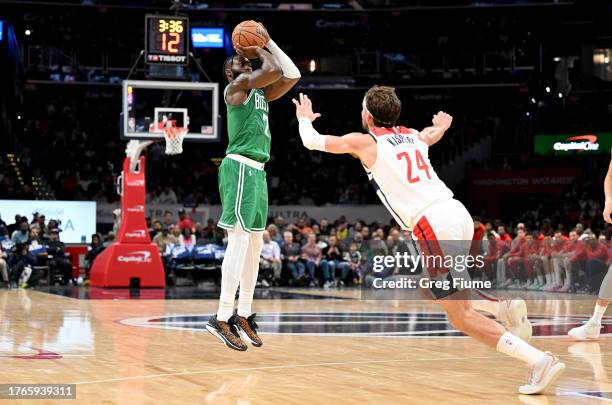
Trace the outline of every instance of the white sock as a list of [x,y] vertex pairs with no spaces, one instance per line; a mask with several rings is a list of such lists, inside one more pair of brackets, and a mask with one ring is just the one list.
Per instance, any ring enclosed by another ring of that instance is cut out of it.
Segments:
[[601,306],[597,304],[596,303],[594,310],[594,312],[592,316],[589,321],[590,322],[595,324],[600,325],[604,314],[607,308],[607,306]]
[[259,259],[263,245],[262,232],[254,232],[250,234],[248,251],[240,280],[240,291],[237,312],[239,316],[247,318],[253,313],[251,309],[254,292],[258,276],[259,266]]
[[538,362],[545,354],[545,353],[532,346],[518,337],[513,335],[509,332],[505,332],[500,338],[496,347],[498,352],[503,353],[520,360],[532,366]]
[[241,273],[244,266],[247,251],[249,244],[249,234],[243,230],[237,223],[233,230],[228,231],[228,243],[222,265],[222,269],[221,292],[217,314],[217,319],[226,323],[233,313],[235,295],[238,288]]

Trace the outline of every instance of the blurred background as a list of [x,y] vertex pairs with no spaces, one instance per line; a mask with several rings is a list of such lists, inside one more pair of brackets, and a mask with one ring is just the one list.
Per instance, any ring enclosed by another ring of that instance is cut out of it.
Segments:
[[[612,2],[546,1],[415,1],[365,0],[291,3],[272,1],[261,3],[236,2],[107,0],[59,1],[1,1],[0,87],[0,199],[88,200],[103,204],[118,204],[114,181],[120,173],[125,144],[118,136],[122,81],[134,66],[132,78],[144,78],[156,74],[141,63],[134,65],[144,44],[144,14],[188,14],[191,27],[224,27],[222,48],[190,48],[211,79],[225,85],[221,72],[222,61],[232,53],[230,33],[238,22],[252,18],[265,24],[271,36],[299,65],[303,78],[291,94],[271,104],[272,159],[267,166],[271,206],[309,206],[378,204],[359,162],[348,156],[325,156],[302,148],[290,97],[306,91],[322,116],[316,127],[322,132],[340,134],[360,130],[361,100],[366,89],[375,84],[394,85],[403,103],[401,124],[418,130],[429,125],[433,114],[442,109],[454,116],[454,125],[440,143],[431,148],[430,157],[438,173],[474,216],[481,217],[489,230],[503,224],[512,235],[521,222],[528,231],[550,236],[558,229],[566,234],[578,224],[608,238],[611,234],[601,218],[603,198],[602,185],[612,149]],[[226,133],[219,144],[187,144],[184,154],[166,158],[159,147],[148,149],[148,203],[200,206],[218,205],[217,168],[226,148]],[[590,135],[591,150],[563,150],[574,136]],[[187,69],[174,72],[194,81],[206,80],[193,63]],[[97,222],[112,223],[109,215]]]

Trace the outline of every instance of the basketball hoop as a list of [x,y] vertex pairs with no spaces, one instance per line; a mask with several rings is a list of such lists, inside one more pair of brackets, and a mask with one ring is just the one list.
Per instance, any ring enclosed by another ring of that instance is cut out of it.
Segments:
[[168,155],[172,155],[181,154],[183,151],[182,146],[184,138],[188,131],[188,128],[182,127],[170,127],[166,128],[163,128],[163,132],[166,143],[165,153]]

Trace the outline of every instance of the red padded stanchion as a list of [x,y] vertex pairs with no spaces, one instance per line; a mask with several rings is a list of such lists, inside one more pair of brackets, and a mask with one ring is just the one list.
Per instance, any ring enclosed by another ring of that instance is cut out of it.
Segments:
[[145,215],[146,184],[145,179],[145,156],[139,158],[139,167],[137,171],[130,171],[131,157],[125,157],[123,168],[123,188],[121,198],[121,222],[116,241],[97,256],[92,266],[90,276],[90,285],[98,287],[130,287],[131,279],[138,278],[141,287],[165,287],[165,276],[162,262],[157,246],[152,243],[147,229]]

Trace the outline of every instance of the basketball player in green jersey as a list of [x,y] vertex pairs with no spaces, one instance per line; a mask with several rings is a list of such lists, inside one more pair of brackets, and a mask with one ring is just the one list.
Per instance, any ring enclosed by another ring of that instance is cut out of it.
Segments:
[[[266,44],[267,51],[256,46],[246,47],[236,45],[237,55],[227,58],[222,69],[229,83],[225,89],[224,96],[227,109],[227,123],[229,142],[225,157],[219,168],[219,187],[223,212],[217,226],[227,229],[228,243],[222,265],[221,295],[217,314],[209,319],[206,325],[207,330],[232,349],[243,351],[247,349],[246,341],[258,347],[263,344],[256,331],[255,314],[250,311],[259,268],[259,259],[263,244],[262,235],[266,225],[268,206],[266,175],[264,167],[270,156],[271,135],[268,124],[269,102],[278,99],[290,90],[300,78],[300,72],[288,56],[270,39]],[[253,70],[249,59],[259,59],[262,63],[259,69]],[[235,295],[239,285],[240,290],[237,310],[234,314]]]

